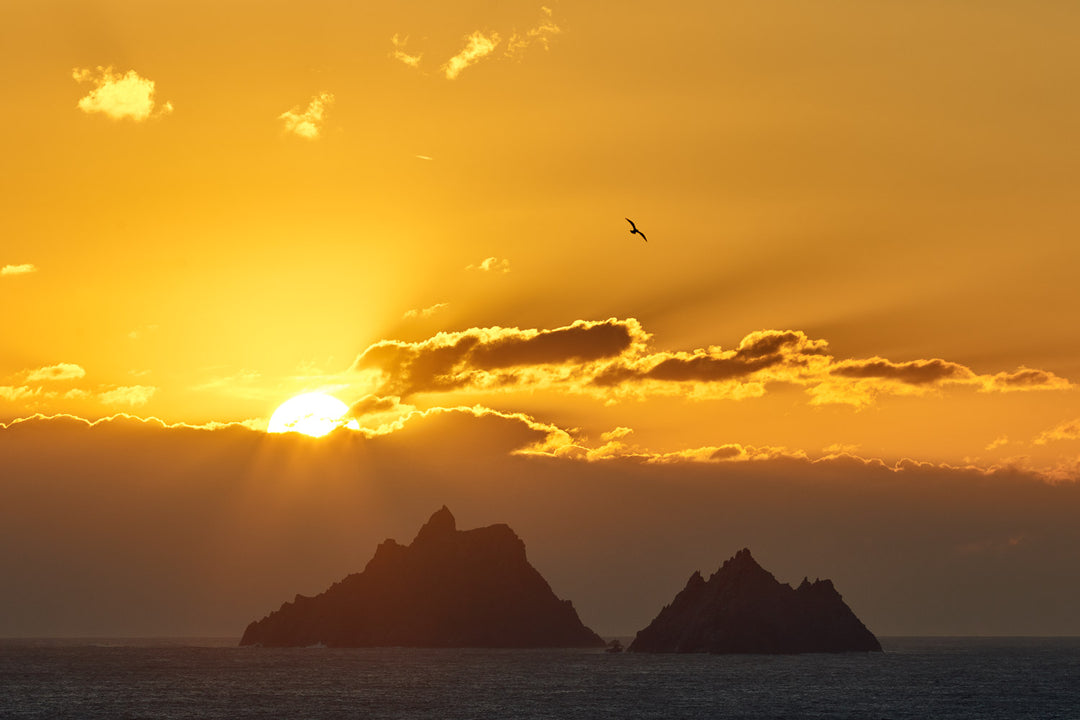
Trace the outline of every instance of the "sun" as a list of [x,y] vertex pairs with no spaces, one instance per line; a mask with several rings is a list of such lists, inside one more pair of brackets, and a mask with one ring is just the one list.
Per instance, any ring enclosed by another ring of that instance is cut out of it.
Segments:
[[323,393],[314,392],[294,396],[280,405],[273,413],[268,424],[267,431],[271,433],[297,432],[314,437],[320,437],[341,426],[356,430],[360,427],[355,419],[348,420],[344,417],[349,407],[339,399]]

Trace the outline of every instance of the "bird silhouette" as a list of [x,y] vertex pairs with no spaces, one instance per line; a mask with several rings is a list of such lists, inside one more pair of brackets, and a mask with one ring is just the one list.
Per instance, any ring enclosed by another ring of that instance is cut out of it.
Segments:
[[631,228],[630,234],[636,234],[640,235],[645,242],[647,242],[647,238],[644,233],[639,230],[636,226],[634,222],[628,218],[624,218],[630,223],[632,230]]

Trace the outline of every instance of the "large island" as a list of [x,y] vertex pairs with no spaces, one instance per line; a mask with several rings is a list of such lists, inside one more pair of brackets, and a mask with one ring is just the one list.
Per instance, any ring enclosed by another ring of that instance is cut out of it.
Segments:
[[352,574],[313,598],[299,595],[262,619],[251,623],[243,634],[240,645],[358,647],[600,647],[605,642],[581,622],[571,603],[557,598],[546,581],[527,561],[524,543],[505,523],[466,531],[457,531],[454,517],[445,505],[422,527],[411,545],[403,546],[390,539],[380,544],[363,572]]
[[829,580],[803,581],[797,589],[779,582],[753,559],[748,549],[742,549],[706,581],[698,571],[694,573],[683,590],[658,615],[649,626],[639,632],[628,650],[636,652],[671,653],[749,653],[772,654],[856,651],[880,651],[881,647],[877,639],[852,612]]

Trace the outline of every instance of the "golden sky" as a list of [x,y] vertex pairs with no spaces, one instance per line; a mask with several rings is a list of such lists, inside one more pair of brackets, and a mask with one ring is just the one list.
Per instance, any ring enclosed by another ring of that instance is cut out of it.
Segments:
[[[351,442],[406,444],[410,427],[447,414],[526,429],[518,443],[463,445],[453,462],[480,474],[527,457],[531,474],[610,474],[615,466],[661,483],[699,473],[806,473],[845,478],[852,468],[899,477],[917,467],[962,482],[1040,483],[1064,493],[1080,468],[1079,212],[1080,6],[1052,0],[932,3],[771,0],[749,2],[457,2],[14,0],[0,10],[0,58],[6,67],[0,226],[0,449],[36,414],[96,420],[123,413],[152,421],[150,436],[192,433],[214,447],[238,433],[237,447],[195,453],[203,462],[242,455],[240,446],[295,442],[263,434],[273,409],[297,393],[324,390],[349,404],[361,430]],[[452,496],[476,510],[461,526],[503,521],[554,538],[550,515],[505,502],[488,518],[472,490],[411,494],[408,514],[390,493],[364,512],[405,534]],[[1026,527],[999,527],[985,537],[953,538],[940,548],[1013,548],[1036,540],[1037,512]],[[925,619],[898,620],[868,601],[888,628],[917,631],[957,628]],[[640,512],[652,487],[636,495],[613,492],[611,511]],[[34,447],[70,448],[68,420],[53,418],[57,436]],[[635,630],[632,615],[610,623],[585,617],[601,630]],[[702,555],[702,571],[746,544]],[[87,460],[80,442],[63,458]],[[84,430],[111,438],[108,422]],[[630,235],[627,216],[649,237]]]

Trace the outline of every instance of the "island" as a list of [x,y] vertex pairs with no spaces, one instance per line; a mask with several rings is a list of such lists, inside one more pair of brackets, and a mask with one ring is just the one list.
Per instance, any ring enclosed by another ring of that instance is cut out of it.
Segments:
[[667,653],[749,653],[764,654],[831,653],[855,651],[881,651],[880,643],[844,602],[830,580],[803,581],[797,589],[779,582],[753,559],[749,550],[744,548],[726,562],[706,581],[698,571],[693,574],[687,584],[647,627],[638,633],[628,649],[632,652]]
[[604,647],[604,640],[582,623],[570,601],[558,599],[544,578],[527,560],[524,543],[507,524],[498,524],[466,531],[457,530],[454,515],[444,506],[430,517],[410,545],[404,546],[390,539],[381,544],[362,572],[349,575],[315,597],[299,595],[269,615],[248,625],[240,642],[241,646],[296,647],[319,645],[330,647],[521,648],[560,647]]

